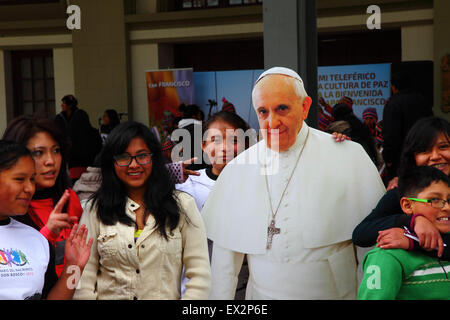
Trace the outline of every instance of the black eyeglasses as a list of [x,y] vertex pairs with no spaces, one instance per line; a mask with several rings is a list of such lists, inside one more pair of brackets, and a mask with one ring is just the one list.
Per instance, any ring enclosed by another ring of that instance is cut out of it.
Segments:
[[139,165],[145,165],[151,163],[153,154],[151,153],[143,153],[133,156],[127,154],[123,154],[117,155],[113,157],[117,165],[123,167],[129,166],[133,160],[134,158]]
[[440,209],[444,208],[446,203],[448,203],[450,206],[450,199],[445,200],[436,198],[430,199],[425,199],[411,198],[407,198],[410,200],[417,202],[430,203],[432,207],[439,209]]

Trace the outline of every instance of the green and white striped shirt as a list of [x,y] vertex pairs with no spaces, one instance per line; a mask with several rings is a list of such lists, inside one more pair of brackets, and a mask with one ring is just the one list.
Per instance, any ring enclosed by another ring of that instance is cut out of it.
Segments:
[[436,258],[429,257],[419,252],[412,252],[400,249],[389,249],[387,250],[376,248],[366,254],[363,264],[364,272],[364,277],[360,285],[358,296],[358,300],[409,300],[450,299],[450,262],[446,261],[440,261]]

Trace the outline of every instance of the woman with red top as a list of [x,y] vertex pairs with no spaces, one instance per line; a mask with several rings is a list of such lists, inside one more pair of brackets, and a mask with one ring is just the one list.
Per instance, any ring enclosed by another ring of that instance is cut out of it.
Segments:
[[[68,143],[62,139],[63,135],[59,132],[52,120],[28,116],[21,116],[10,122],[3,135],[3,139],[23,143],[30,151],[36,166],[36,191],[33,197],[26,215],[20,221],[34,227],[54,245],[56,272],[59,277],[65,265],[64,251],[66,239],[69,237],[72,225],[79,220],[83,211],[76,193],[70,188],[71,184],[67,171],[66,155],[68,150]],[[52,212],[55,206],[63,195],[69,198],[62,213]]]

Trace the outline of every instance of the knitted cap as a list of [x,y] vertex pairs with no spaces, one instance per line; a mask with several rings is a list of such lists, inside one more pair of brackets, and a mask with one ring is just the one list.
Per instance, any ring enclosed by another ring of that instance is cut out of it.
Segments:
[[318,112],[318,125],[320,130],[325,131],[328,126],[330,123],[330,121],[324,116],[323,112]]
[[170,150],[175,146],[174,142],[169,139],[166,140],[166,141],[162,143],[161,148],[162,146],[162,151],[166,151]]
[[378,144],[382,144],[384,141],[384,139],[382,133],[382,121],[381,121],[377,123],[375,128],[376,134],[376,141]]
[[377,120],[378,122],[378,117],[377,112],[375,108],[369,107],[370,108],[366,108],[363,112],[362,117],[364,119],[371,117]]
[[234,105],[230,102],[224,97],[222,99],[223,104],[221,110],[221,111],[225,111],[233,113],[237,113],[236,112]]

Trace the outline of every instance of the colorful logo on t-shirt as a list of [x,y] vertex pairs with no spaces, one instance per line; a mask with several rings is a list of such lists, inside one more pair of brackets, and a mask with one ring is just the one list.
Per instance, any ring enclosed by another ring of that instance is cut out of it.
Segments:
[[4,250],[0,250],[0,266],[2,265],[6,265],[10,267],[15,266],[23,266],[29,263],[26,256],[21,250],[11,249],[2,249]]

